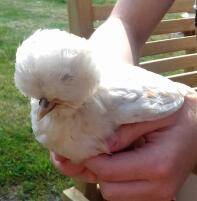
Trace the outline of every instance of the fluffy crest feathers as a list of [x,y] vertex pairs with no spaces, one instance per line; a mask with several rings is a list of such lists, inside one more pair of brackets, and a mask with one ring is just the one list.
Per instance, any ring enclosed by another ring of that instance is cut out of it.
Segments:
[[96,67],[91,58],[90,45],[87,40],[57,29],[49,30],[38,30],[31,36],[25,40],[17,50],[16,59],[15,81],[17,88],[25,95],[37,99],[44,97],[48,99],[49,101],[55,98],[58,99],[72,102],[78,105],[82,104],[88,97],[92,93],[94,92],[99,81],[99,76]]

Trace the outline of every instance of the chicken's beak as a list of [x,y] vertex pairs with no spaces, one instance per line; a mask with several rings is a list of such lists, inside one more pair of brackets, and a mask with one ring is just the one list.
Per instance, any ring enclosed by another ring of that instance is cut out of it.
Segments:
[[54,103],[53,101],[49,102],[46,98],[41,98],[39,103],[39,107],[37,115],[37,120],[39,121],[46,115],[54,109],[57,104],[54,100]]

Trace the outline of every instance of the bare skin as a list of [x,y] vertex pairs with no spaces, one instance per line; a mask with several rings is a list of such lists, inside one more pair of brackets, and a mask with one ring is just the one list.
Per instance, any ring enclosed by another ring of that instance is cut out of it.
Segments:
[[[78,165],[71,164],[70,161],[61,156],[51,153],[51,160],[56,168],[65,175],[70,176],[77,176],[88,182],[99,182],[101,187],[101,192],[106,200],[115,201],[168,201],[172,199],[194,167],[197,161],[197,96],[186,97],[183,107],[176,113],[164,119],[151,122],[140,123],[121,126],[112,138],[107,140],[110,148],[114,154],[111,156],[103,155],[92,158]],[[134,65],[138,64],[139,53],[140,49],[143,45],[153,29],[173,2],[172,0],[145,0],[119,0],[116,5],[111,15],[107,21],[97,29],[90,39],[94,45],[104,51],[104,54],[110,52],[111,58],[116,58],[123,62],[130,63]],[[139,148],[133,150],[121,151],[136,140],[142,136],[146,139],[146,143]]]

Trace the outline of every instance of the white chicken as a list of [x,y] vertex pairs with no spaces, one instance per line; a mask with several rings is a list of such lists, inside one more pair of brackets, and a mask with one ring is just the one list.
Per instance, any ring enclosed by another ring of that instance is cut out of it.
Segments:
[[53,30],[39,30],[23,42],[17,50],[16,57],[15,79],[16,87],[26,96],[30,97],[32,110],[31,112],[32,126],[36,139],[48,149],[66,157],[76,163],[83,161],[83,160],[101,153],[109,153],[108,147],[105,140],[113,134],[120,125],[130,123],[149,121],[165,117],[177,111],[182,105],[184,101],[184,96],[189,93],[194,93],[192,89],[184,85],[173,82],[166,78],[138,67],[111,61],[101,61],[102,59],[87,40],[60,30],[55,29]]

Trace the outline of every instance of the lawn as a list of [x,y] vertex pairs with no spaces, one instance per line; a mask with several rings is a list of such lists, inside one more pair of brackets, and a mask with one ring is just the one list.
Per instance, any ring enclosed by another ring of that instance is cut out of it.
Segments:
[[57,27],[63,29],[69,26],[66,13],[66,6],[64,2],[60,1],[50,1],[44,0],[40,1],[36,0],[1,0],[0,3],[0,200],[58,200],[60,194],[64,188],[72,184],[70,180],[62,176],[54,170],[49,161],[47,151],[45,150],[38,144],[34,140],[31,128],[29,114],[30,109],[28,100],[19,94],[14,85],[13,79],[15,56],[16,49],[22,40],[35,30],[39,28],[49,27],[52,28]]
[[[29,101],[20,94],[15,88],[13,80],[15,57],[16,48],[21,42],[25,38],[34,31],[39,28],[53,28],[68,29],[68,18],[66,8],[65,0],[1,0],[0,3],[0,201],[12,200],[53,201],[60,200],[60,195],[63,189],[74,184],[70,179],[60,175],[51,165],[49,159],[48,152],[41,147],[34,139],[31,128],[29,114],[30,110]],[[104,3],[107,1],[98,0],[94,3]]]

